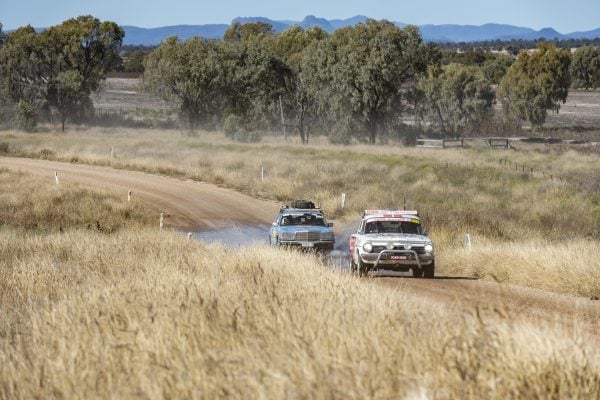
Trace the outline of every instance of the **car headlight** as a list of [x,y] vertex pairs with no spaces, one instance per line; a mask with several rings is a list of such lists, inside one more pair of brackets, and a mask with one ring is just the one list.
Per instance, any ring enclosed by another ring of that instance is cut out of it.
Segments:
[[390,243],[387,243],[386,248],[389,250],[393,250],[394,248],[394,244],[392,242],[388,242]]
[[405,244],[404,247],[406,250],[410,250],[412,249],[412,245],[410,244]]
[[433,252],[433,248],[432,244],[427,244],[424,248],[427,253],[431,253]]
[[295,233],[291,232],[281,232],[280,235],[280,239],[284,239],[293,240],[295,237]]
[[373,250],[373,247],[371,243],[365,243],[363,246],[363,250],[369,253]]

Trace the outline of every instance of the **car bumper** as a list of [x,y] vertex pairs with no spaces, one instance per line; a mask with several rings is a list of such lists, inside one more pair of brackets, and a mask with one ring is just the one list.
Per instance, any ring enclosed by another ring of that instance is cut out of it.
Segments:
[[280,241],[279,244],[281,246],[298,248],[299,249],[304,249],[309,250],[313,249],[318,250],[333,250],[335,241],[316,241],[312,242],[294,241]]
[[431,265],[434,261],[434,254],[418,254],[414,251],[410,250],[385,250],[379,253],[364,253],[359,255],[364,263],[373,265],[373,269],[389,267],[394,267],[415,266],[419,267]]

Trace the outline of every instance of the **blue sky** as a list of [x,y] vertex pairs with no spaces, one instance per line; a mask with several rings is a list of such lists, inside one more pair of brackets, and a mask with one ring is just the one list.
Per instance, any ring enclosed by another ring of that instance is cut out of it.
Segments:
[[383,18],[414,24],[469,24],[478,25],[490,22],[513,24],[537,29],[550,26],[563,33],[600,28],[600,0],[457,0],[453,1],[439,0],[371,0],[367,1],[349,0],[279,0],[250,1],[242,0],[160,0],[24,0],[18,1],[0,0],[0,20],[6,30],[29,24],[38,27],[51,26],[76,15],[91,14],[103,20],[111,20],[123,25],[134,25],[144,27],[152,27],[180,24],[228,23],[237,16],[264,16],[273,19],[284,19],[297,20],[311,14],[330,19],[345,18],[360,14],[379,19]]

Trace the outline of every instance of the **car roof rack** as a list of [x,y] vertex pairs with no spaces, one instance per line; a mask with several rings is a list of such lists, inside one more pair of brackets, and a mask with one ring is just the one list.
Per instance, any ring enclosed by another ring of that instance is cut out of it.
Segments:
[[363,214],[363,218],[370,216],[379,215],[388,215],[393,217],[398,216],[398,217],[407,216],[414,216],[419,217],[418,211],[414,210],[395,210],[389,209],[387,210],[364,210]]

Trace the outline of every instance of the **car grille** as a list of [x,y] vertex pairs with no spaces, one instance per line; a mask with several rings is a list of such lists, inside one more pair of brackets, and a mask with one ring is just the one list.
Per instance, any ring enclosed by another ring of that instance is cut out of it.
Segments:
[[320,234],[320,240],[325,241],[330,241],[334,239],[334,237],[333,232],[325,232]]
[[320,232],[316,231],[315,232],[311,231],[298,231],[300,232],[296,232],[296,240],[301,241],[308,241],[310,242],[315,241],[319,241],[320,239]]
[[[425,252],[424,247],[420,246],[412,246],[411,250],[415,251],[418,254],[425,254]],[[382,251],[387,250],[387,246],[373,246],[373,253],[378,253]],[[405,250],[404,246],[400,245],[401,246],[394,246],[394,250]]]

